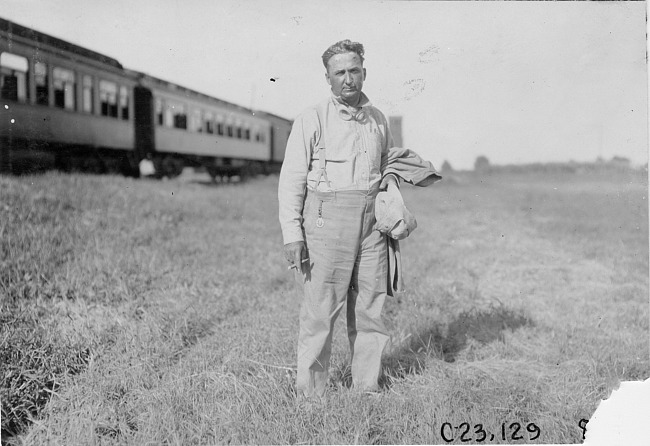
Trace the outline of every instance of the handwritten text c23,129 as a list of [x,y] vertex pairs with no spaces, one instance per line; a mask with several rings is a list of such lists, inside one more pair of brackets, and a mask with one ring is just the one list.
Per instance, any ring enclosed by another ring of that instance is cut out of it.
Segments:
[[[524,426],[520,423],[516,422],[509,423],[505,422],[501,424],[500,432],[496,434],[485,430],[482,424],[475,424],[473,431],[470,423],[464,422],[455,427],[450,422],[444,422],[440,428],[440,435],[445,442],[450,443],[459,440],[463,442],[475,441],[476,443],[486,442],[514,440],[524,440],[533,441],[540,437],[541,431],[539,427],[534,423],[529,423]],[[523,432],[527,432],[525,437]]]

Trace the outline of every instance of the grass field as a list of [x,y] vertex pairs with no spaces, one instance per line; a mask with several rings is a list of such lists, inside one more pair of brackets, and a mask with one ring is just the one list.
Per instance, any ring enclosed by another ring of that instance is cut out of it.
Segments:
[[414,444],[481,443],[581,443],[580,419],[588,419],[621,380],[640,380],[650,377],[648,293],[648,214],[646,173],[615,175],[454,175],[429,189],[402,188],[406,202],[418,219],[419,229],[402,244],[407,294],[400,299],[389,299],[383,312],[392,337],[384,358],[383,394],[367,396],[348,389],[347,346],[342,319],[337,323],[330,388],[323,403],[308,404],[294,400],[295,354],[300,294],[282,257],[276,200],[277,177],[258,178],[241,184],[212,185],[190,175],[173,181],[133,180],[121,177],[56,174],[0,178],[0,352],[3,443],[12,444],[260,444],[313,443]]

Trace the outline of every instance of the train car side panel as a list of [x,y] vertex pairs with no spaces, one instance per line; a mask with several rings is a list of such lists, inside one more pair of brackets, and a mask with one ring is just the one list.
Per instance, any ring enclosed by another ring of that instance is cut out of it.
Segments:
[[157,127],[155,137],[156,153],[175,153],[187,155],[194,155],[210,157],[222,157],[264,161],[268,160],[268,145],[261,143],[252,143],[249,141],[244,141],[231,138],[220,137],[215,135],[207,135],[200,133],[191,133],[181,130],[161,127]]
[[133,149],[134,139],[132,123],[128,121],[102,119],[98,119],[90,115],[79,114],[51,108],[18,103],[7,101],[2,101],[2,110],[0,110],[0,136],[16,140],[37,141],[59,144],[70,144],[94,147],[103,147],[127,150]]
[[270,125],[268,121],[241,107],[230,104],[160,81],[154,83],[150,80],[148,85],[152,90],[154,101],[154,115],[155,149],[157,153],[172,153],[205,157],[224,158],[268,162],[271,157]]

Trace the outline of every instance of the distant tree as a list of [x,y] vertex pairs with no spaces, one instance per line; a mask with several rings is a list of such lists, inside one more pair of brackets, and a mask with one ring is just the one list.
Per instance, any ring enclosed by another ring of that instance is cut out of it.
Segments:
[[490,169],[490,163],[489,159],[485,156],[481,155],[476,158],[474,165],[474,170],[477,171],[486,171]]
[[453,168],[450,163],[446,160],[443,163],[441,168],[442,172],[453,172],[454,169]]
[[625,157],[618,156],[614,156],[611,161],[611,163],[618,165],[625,166],[629,166],[630,162],[630,159]]

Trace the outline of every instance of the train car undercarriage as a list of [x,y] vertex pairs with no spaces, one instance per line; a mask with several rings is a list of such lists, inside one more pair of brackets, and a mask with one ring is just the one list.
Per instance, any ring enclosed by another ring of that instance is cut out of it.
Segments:
[[78,172],[102,174],[112,173],[133,177],[139,177],[139,168],[135,155],[132,151],[90,147],[34,140],[27,140],[2,137],[0,141],[0,173],[8,173],[19,175],[39,173],[50,170],[58,170],[64,172]]

